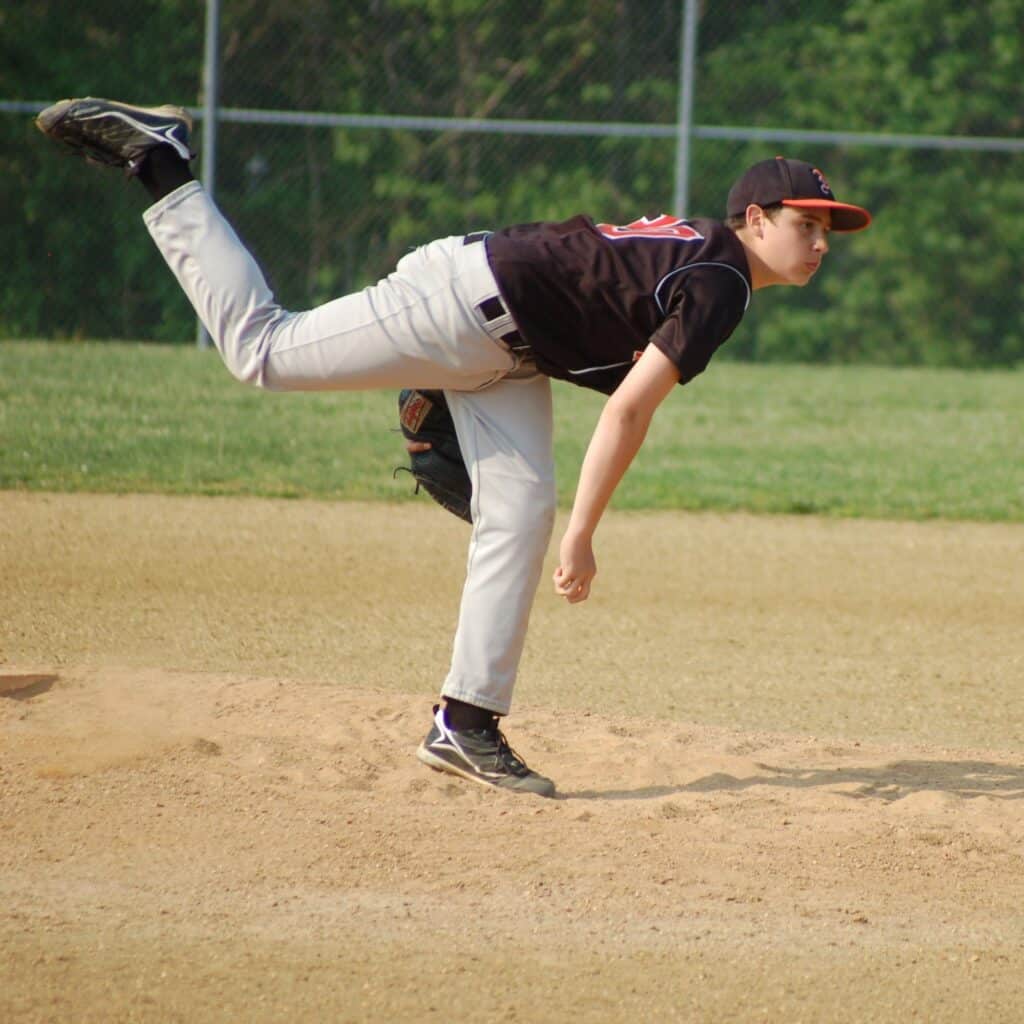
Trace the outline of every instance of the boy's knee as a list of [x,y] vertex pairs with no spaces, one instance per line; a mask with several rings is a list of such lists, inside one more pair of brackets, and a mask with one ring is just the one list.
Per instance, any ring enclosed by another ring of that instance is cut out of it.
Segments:
[[258,388],[261,384],[259,370],[246,361],[236,361],[225,358],[224,363],[228,371],[233,378],[240,383]]
[[556,490],[554,480],[545,482],[538,492],[538,507],[537,511],[539,524],[545,528],[549,534],[553,527],[556,510]]
[[553,527],[556,508],[556,494],[553,480],[533,479],[503,482],[507,485],[500,491],[493,490],[493,484],[487,488],[488,493],[477,503],[477,514],[481,522],[492,528],[503,530],[511,534],[524,535],[547,538]]
[[240,383],[259,388],[267,388],[268,384],[266,379],[267,345],[262,338],[256,343],[247,343],[241,339],[228,336],[223,343],[218,346],[224,365],[233,378]]

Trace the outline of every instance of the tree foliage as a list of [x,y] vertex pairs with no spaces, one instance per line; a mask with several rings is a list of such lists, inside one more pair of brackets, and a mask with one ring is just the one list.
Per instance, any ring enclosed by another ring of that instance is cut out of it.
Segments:
[[[221,0],[221,102],[225,108],[416,116],[673,124],[677,113],[682,4],[671,0],[329,0]],[[588,212],[604,220],[626,220],[671,209],[675,140],[256,125],[227,122],[219,127],[217,199],[256,254],[284,303],[298,309],[360,287],[386,273],[408,247],[444,234]],[[857,146],[802,145],[697,139],[691,153],[691,214],[720,215],[730,183],[748,163],[782,151],[822,166],[839,196],[871,207],[876,224],[862,236],[836,239],[821,278],[800,294],[762,295],[727,350],[742,358],[947,365],[1011,365],[1023,360],[1024,154]],[[1024,116],[1021,77],[1024,45],[1018,0],[886,0],[739,0],[701,5],[695,120],[700,125],[966,136],[1020,136]],[[8,259],[0,287],[0,332],[8,336],[191,339],[194,317],[138,221],[146,200],[139,187],[59,156],[22,115],[0,115],[1,224]],[[44,102],[67,95],[108,95],[143,103],[200,104],[204,11],[202,0],[136,0],[99,0],[75,5],[39,0],[0,11],[0,97]]]

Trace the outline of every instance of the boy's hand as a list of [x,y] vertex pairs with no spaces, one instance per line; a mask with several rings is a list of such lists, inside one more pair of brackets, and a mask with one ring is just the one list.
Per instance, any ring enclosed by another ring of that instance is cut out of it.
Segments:
[[642,444],[655,409],[679,382],[679,369],[655,345],[649,344],[623,381],[605,404],[585,456],[568,526],[560,547],[560,563],[553,576],[555,592],[573,604],[588,598],[596,567],[592,546],[592,537],[613,492]]
[[574,536],[567,533],[563,538],[560,547],[560,563],[553,575],[555,593],[565,598],[570,603],[577,603],[587,599],[589,595],[592,581],[597,569],[590,539]]

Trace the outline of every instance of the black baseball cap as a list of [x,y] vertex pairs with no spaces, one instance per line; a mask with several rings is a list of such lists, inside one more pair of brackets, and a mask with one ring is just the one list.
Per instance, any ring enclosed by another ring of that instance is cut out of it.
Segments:
[[862,230],[871,223],[871,215],[866,209],[837,201],[827,180],[819,170],[806,162],[778,157],[754,164],[733,186],[727,198],[727,217],[742,216],[750,204],[766,207],[777,204],[805,208],[828,208],[831,212],[831,226],[834,231],[845,232]]

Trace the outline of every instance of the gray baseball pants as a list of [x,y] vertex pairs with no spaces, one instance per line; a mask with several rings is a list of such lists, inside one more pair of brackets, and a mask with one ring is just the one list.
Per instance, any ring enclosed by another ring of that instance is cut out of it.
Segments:
[[451,666],[441,694],[507,715],[532,606],[553,524],[555,503],[550,382],[544,375],[523,373],[517,358],[499,338],[515,325],[508,316],[487,322],[480,307],[500,294],[482,242],[465,245],[462,236],[436,240],[402,257],[393,273],[373,286],[299,314],[278,306],[259,267],[200,184],[191,181],[149,208],[142,216],[150,233],[211,336],[228,369],[238,380],[271,390],[351,390],[412,387],[445,389],[473,487],[473,525]]

